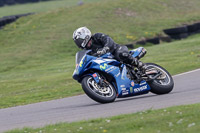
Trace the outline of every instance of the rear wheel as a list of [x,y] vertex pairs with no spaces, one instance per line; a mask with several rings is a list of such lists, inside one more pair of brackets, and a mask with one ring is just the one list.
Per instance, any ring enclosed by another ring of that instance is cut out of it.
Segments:
[[117,95],[116,96],[116,91],[112,85],[108,82],[104,80],[102,84],[104,85],[101,86],[95,82],[95,81],[92,76],[87,76],[83,78],[82,83],[82,87],[85,93],[92,99],[100,103],[109,103],[114,101],[115,100]]
[[[172,77],[167,70],[166,70],[162,67],[156,64],[152,63],[146,63],[146,73],[150,72],[149,73],[148,76],[151,78],[155,76],[156,74],[160,73],[160,74],[157,78],[152,81],[149,81],[148,84],[150,85],[151,89],[150,91],[153,93],[158,94],[166,94],[172,91],[172,90],[174,86],[174,82]],[[152,72],[154,73],[151,73]]]

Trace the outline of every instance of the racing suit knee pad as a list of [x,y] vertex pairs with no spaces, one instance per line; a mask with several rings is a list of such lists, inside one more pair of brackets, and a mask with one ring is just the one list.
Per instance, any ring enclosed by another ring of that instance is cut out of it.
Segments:
[[120,53],[119,58],[120,56],[120,59],[125,63],[133,65],[131,64],[135,63],[135,59],[131,54],[127,53]]
[[128,58],[129,56],[129,54],[127,53],[120,53],[119,56],[122,60],[124,60]]

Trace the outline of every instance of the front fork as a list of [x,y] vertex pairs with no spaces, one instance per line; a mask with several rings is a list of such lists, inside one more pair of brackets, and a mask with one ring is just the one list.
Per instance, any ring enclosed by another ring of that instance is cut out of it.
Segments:
[[91,75],[97,84],[101,83],[100,82],[100,77],[98,73],[95,73],[91,74]]
[[104,86],[103,82],[104,83],[106,80],[102,79],[100,75],[98,74],[100,73],[94,73],[90,76],[92,76],[96,83],[100,85],[100,86]]

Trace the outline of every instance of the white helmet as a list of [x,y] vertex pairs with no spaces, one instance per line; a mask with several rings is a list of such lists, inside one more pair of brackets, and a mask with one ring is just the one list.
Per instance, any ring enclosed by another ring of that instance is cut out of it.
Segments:
[[91,38],[92,35],[90,30],[86,27],[82,27],[78,28],[78,29],[74,31],[73,35],[73,39],[76,44],[78,47],[83,49],[87,47],[86,46]]

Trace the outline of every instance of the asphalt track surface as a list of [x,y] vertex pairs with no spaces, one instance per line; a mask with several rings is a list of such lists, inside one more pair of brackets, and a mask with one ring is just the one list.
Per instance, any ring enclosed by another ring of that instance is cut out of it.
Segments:
[[0,132],[1,132],[16,128],[31,127],[35,128],[43,126],[49,124],[54,124],[58,122],[70,122],[105,117],[137,112],[150,109],[158,109],[172,106],[181,105],[191,104],[196,103],[200,103],[200,69],[199,69],[185,73],[173,76],[175,84],[174,90],[170,93],[165,95],[156,95],[151,93],[144,95],[122,99],[117,99],[114,103],[104,104],[100,104],[90,99],[85,95],[76,96],[67,98],[38,103],[4,109],[0,109]]

